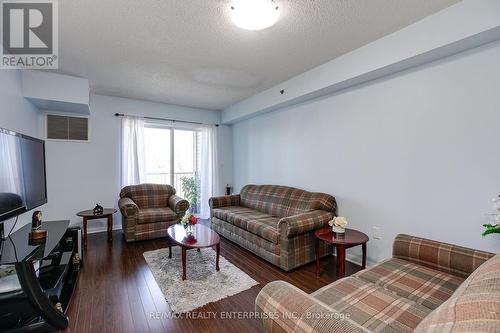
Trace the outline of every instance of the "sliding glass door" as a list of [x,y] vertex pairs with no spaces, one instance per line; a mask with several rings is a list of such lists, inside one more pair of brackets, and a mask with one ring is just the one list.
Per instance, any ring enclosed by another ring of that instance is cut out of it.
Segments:
[[196,214],[199,210],[199,198],[200,186],[199,171],[201,166],[200,159],[200,140],[201,138],[199,130],[172,127],[155,124],[146,124],[144,131],[144,142],[146,181],[151,183],[168,184],[173,186],[177,191],[178,195],[188,200]]
[[148,126],[144,130],[144,143],[146,182],[150,183],[167,184],[172,185],[173,183],[171,177],[172,164],[171,147],[171,130],[168,128]]

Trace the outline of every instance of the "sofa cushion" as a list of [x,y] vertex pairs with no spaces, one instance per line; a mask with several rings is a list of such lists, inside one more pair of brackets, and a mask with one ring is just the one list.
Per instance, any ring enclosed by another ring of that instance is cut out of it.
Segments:
[[228,206],[219,208],[213,210],[212,214],[216,217],[244,229],[247,229],[247,224],[248,220],[253,219],[258,219],[271,217],[270,215],[257,211],[253,209],[239,206]]
[[399,296],[381,287],[374,284],[355,277],[349,277],[337,281],[311,294],[315,298],[329,306],[334,310],[345,315],[349,315],[350,319],[366,328],[370,331],[376,332],[399,333],[412,332],[417,326],[431,311],[431,310],[415,302]]
[[363,280],[376,284],[393,292],[402,297],[407,298],[425,306],[432,310],[436,308],[444,302],[451,296],[465,279],[443,272],[407,261],[399,259],[390,259],[367,269],[359,272],[354,275]]
[[146,208],[140,209],[138,213],[137,220],[138,224],[142,224],[159,222],[163,222],[174,221],[178,219],[177,214],[173,212],[170,208],[165,207],[163,208]]
[[230,234],[232,239],[238,239],[238,243],[244,243],[244,247],[248,248],[250,247],[252,251],[258,249],[260,254],[263,251],[272,253],[276,255],[280,255],[280,245],[269,241],[244,229],[243,229],[220,219],[214,216],[211,221],[211,226],[219,235],[221,230],[225,230],[227,234]]
[[337,208],[335,198],[328,194],[322,193],[310,192],[290,187],[274,185],[247,185],[240,191],[240,205],[246,207],[254,209],[267,214],[279,217],[285,217],[299,214],[314,210],[322,210],[335,213]]
[[170,196],[176,193],[175,189],[171,185],[155,184],[141,184],[139,185],[133,185],[127,186],[122,189],[120,193],[120,198],[126,197],[130,198],[137,204],[139,208],[153,208],[168,207],[168,200]]
[[448,300],[435,310],[419,324],[414,332],[422,333],[471,332],[499,332],[500,328],[500,253],[486,262],[473,272]]
[[213,210],[212,215],[238,227],[248,231],[277,245],[279,237],[278,227],[279,219],[276,217],[249,208],[238,206],[231,206],[227,207],[223,207]]
[[177,223],[176,219],[171,221],[141,224],[137,224],[133,233],[131,236],[134,241],[145,240],[155,238],[163,238],[167,237],[168,233],[167,231],[169,227]]

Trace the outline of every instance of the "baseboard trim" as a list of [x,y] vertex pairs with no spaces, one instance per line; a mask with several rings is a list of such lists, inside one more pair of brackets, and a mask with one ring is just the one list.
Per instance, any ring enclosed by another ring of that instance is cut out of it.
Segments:
[[[361,266],[362,262],[362,258],[359,256],[347,253],[346,254],[346,261],[348,261],[357,265]],[[373,261],[369,258],[367,258],[367,261],[366,266],[369,267],[376,265],[377,263]]]
[[[346,253],[346,261],[348,261],[357,265],[361,266],[362,257],[352,254]],[[87,233],[90,234],[107,232],[107,228],[105,227],[95,227],[93,228],[88,228]],[[376,265],[377,263],[369,258],[367,258],[367,267],[370,267]],[[113,231],[123,230],[122,229],[121,225],[114,225],[113,227]]]
[[[107,228],[105,227],[95,227],[93,228],[88,228],[87,230],[87,234],[91,234],[98,233],[107,232]],[[120,230],[122,230],[122,227],[119,225],[113,226],[113,231]]]

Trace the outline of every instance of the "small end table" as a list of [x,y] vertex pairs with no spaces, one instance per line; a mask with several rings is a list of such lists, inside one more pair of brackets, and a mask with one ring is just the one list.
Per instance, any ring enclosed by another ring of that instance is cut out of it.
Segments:
[[322,241],[326,242],[332,245],[336,248],[336,253],[339,264],[339,274],[342,279],[345,275],[345,249],[360,245],[362,246],[362,269],[366,268],[366,259],[367,251],[366,244],[370,238],[367,235],[359,231],[352,229],[346,229],[344,234],[334,233],[331,227],[325,227],[315,231],[316,241],[315,249],[316,251],[316,276],[320,277],[320,263],[319,242]]
[[[182,248],[182,281],[186,280],[187,250],[196,248],[199,253],[201,248],[216,247],[216,272],[220,270],[219,266],[220,248],[220,238],[218,234],[210,228],[203,225],[197,224],[193,235],[188,235],[184,227],[179,224],[171,225],[167,230],[167,232],[169,239]],[[169,258],[172,258],[171,245],[169,245]]]
[[117,210],[113,208],[105,208],[102,214],[95,215],[92,209],[79,212],[76,215],[83,218],[84,240],[84,248],[88,247],[87,246],[87,224],[88,220],[102,219],[107,218],[107,223],[108,241],[112,241],[113,216],[113,214],[117,212]]

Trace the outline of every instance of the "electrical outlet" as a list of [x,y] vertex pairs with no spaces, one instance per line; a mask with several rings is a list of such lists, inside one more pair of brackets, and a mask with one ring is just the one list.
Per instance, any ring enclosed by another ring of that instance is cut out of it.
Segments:
[[379,240],[381,239],[381,231],[380,227],[373,227],[373,238]]

